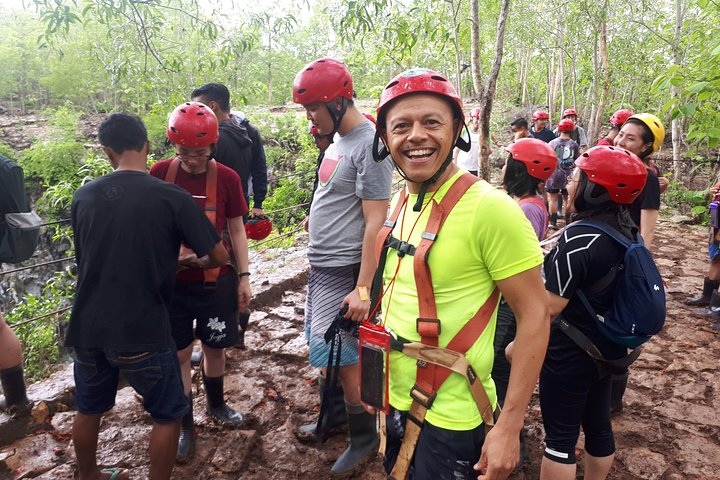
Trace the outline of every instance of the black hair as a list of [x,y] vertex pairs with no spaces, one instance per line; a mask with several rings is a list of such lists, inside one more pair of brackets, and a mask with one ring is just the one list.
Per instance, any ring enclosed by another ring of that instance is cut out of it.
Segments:
[[210,101],[215,101],[223,112],[230,113],[230,94],[228,89],[225,85],[218,83],[206,83],[192,91],[191,98],[203,97]]
[[127,150],[141,151],[148,141],[147,130],[141,119],[137,116],[125,113],[113,113],[100,124],[98,131],[98,140],[102,146],[110,148],[120,155]]
[[541,180],[531,176],[528,171],[526,165],[522,162],[513,158],[510,153],[506,162],[505,171],[502,183],[508,193],[512,196],[521,198],[528,195],[534,195],[538,193],[538,187]]
[[[575,216],[572,220],[578,220],[596,216],[612,212],[620,212],[621,205],[611,200],[609,193],[606,188],[601,185],[590,182],[588,176],[584,171],[580,170],[580,179],[577,183],[577,187],[571,200],[574,204],[575,210]],[[593,201],[589,201],[588,196],[591,200]]]
[[522,129],[528,129],[529,123],[528,125],[528,121],[525,118],[521,117],[513,120],[510,124],[512,127],[516,127]]
[[626,124],[632,124],[640,126],[642,131],[641,138],[644,144],[650,143],[652,145],[638,155],[639,158],[644,161],[645,159],[653,153],[653,145],[655,138],[653,133],[650,129],[645,123],[638,119],[634,118],[631,118],[626,121]]

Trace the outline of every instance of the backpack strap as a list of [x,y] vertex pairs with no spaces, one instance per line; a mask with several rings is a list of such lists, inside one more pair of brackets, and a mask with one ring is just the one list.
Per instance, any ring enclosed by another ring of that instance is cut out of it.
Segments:
[[[206,216],[213,226],[217,227],[217,163],[214,159],[210,159],[207,164],[204,210]],[[220,273],[221,267],[217,267],[210,269],[204,269],[203,272],[204,283],[207,288],[214,288],[217,283]],[[165,176],[165,181],[176,184],[177,175],[180,165],[180,159],[176,156],[171,162]],[[181,248],[188,248],[183,245]]]
[[619,359],[609,360],[605,358],[594,343],[576,327],[568,322],[563,317],[557,317],[556,321],[562,331],[574,342],[594,360],[601,363],[617,369],[624,369],[630,366],[639,356],[642,351],[642,346],[634,349],[627,355]]

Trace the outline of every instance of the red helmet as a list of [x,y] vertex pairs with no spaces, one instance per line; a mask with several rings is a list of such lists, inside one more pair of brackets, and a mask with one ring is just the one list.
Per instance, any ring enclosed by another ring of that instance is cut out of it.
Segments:
[[557,164],[557,156],[553,148],[543,141],[535,138],[524,138],[518,140],[507,147],[506,150],[511,154],[513,159],[520,161],[526,165],[529,175],[540,180],[545,181],[553,174]]
[[470,116],[472,119],[476,119],[479,118],[480,114],[480,108],[478,107],[476,107],[471,110]]
[[608,146],[596,146],[588,150],[575,160],[575,165],[586,173],[590,182],[605,187],[608,192],[612,201],[621,204],[631,204],[643,190],[647,177],[647,169],[641,160],[634,154],[621,148]]
[[541,120],[549,120],[549,116],[548,113],[542,110],[538,110],[532,114],[532,121]]
[[569,119],[564,119],[559,122],[558,127],[558,131],[563,132],[571,132],[575,129],[575,125],[573,121]]
[[219,135],[217,118],[212,110],[205,105],[199,102],[187,102],[178,106],[169,116],[167,130],[167,137],[172,143],[192,148],[209,146],[217,143]]
[[577,116],[577,111],[573,108],[569,108],[564,111],[562,117],[564,118],[571,115]]
[[613,113],[609,120],[610,123],[615,126],[620,127],[634,114],[631,110],[626,109],[622,109]]
[[245,224],[245,227],[247,238],[251,240],[262,240],[268,237],[272,230],[272,221],[266,217],[250,217]]
[[363,113],[363,117],[364,116],[369,120],[375,125],[377,124],[376,118],[372,115],[367,113]]
[[384,110],[388,104],[407,94],[420,93],[429,93],[441,95],[450,99],[454,107],[458,112],[464,124],[465,119],[462,101],[456,92],[452,84],[442,75],[432,70],[421,68],[415,68],[404,72],[392,79],[381,93],[379,104],[376,110],[378,119],[382,120],[384,126]]
[[349,71],[344,63],[331,58],[321,58],[308,64],[296,75],[293,86],[293,102],[304,105],[316,102],[328,103],[338,97],[353,99],[353,82]]

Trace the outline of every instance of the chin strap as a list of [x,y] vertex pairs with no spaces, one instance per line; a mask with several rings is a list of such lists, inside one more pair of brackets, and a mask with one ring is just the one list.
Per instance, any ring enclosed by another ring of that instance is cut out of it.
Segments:
[[345,97],[341,97],[342,101],[341,109],[338,111],[334,108],[334,104],[331,102],[326,103],[326,107],[333,121],[333,130],[328,136],[333,139],[335,133],[339,130],[342,119],[347,110],[347,100]]

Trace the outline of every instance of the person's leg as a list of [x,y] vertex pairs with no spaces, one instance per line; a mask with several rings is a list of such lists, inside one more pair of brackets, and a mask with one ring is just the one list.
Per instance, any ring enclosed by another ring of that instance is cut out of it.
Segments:
[[702,293],[698,296],[689,298],[685,300],[685,304],[692,306],[697,306],[701,307],[709,305],[713,295],[720,287],[720,249],[716,243],[711,241],[708,246],[708,252],[710,260],[710,264],[707,274],[704,279]]
[[8,409],[14,414],[29,414],[31,407],[31,403],[27,397],[23,371],[22,347],[16,335],[7,324],[1,314],[0,317],[0,382],[2,385],[3,395],[0,395],[0,410]]
[[96,460],[97,445],[99,430],[102,414],[86,415],[78,412],[75,416],[72,433],[72,439],[76,455],[78,474],[78,480],[95,480],[100,477],[100,472]]
[[245,421],[244,415],[228,406],[224,397],[225,352],[224,348],[213,348],[203,344],[203,350],[205,358],[203,373],[203,378],[206,394],[207,411],[213,418],[221,422],[234,425],[242,425]]
[[192,381],[192,374],[191,357],[193,348],[191,344],[186,347],[178,350],[177,354],[183,387],[184,394],[188,397],[191,393]]
[[575,463],[571,464],[564,464],[551,460],[547,457],[543,457],[541,463],[540,480],[575,480],[576,476],[577,467]]
[[553,228],[557,228],[557,223],[558,213],[557,215],[558,207],[558,202],[559,194],[556,192],[548,192],[549,200],[548,199],[549,217],[549,225]]
[[149,480],[170,480],[175,461],[181,422],[178,420],[174,422],[165,424],[154,422],[151,431],[149,445],[150,467]]
[[77,410],[74,420],[72,434],[73,444],[76,456],[79,480],[93,480],[110,477],[101,473],[96,460],[97,442],[102,414],[113,407],[118,383],[119,371],[107,361],[103,351],[96,349],[80,349],[76,348],[74,354],[74,365],[75,394]]
[[453,480],[457,479],[470,480],[475,480],[479,474],[473,468],[479,459],[485,435],[485,427],[481,425],[472,430],[458,431],[444,429],[425,422],[421,431],[414,457],[411,478],[415,480]]
[[615,446],[610,415],[611,390],[614,386],[614,376],[608,375],[601,379],[598,379],[590,389],[582,424],[585,435],[585,446],[586,456],[584,462],[584,478],[588,480],[604,480],[608,475],[612,466],[615,450]]

